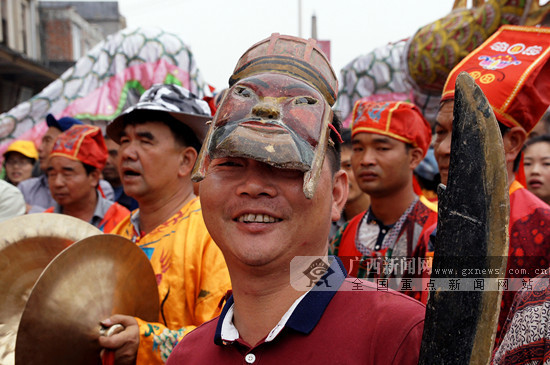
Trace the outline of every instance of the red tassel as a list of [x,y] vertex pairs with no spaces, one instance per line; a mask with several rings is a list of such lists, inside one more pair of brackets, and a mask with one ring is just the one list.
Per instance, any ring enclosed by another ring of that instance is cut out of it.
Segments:
[[521,184],[524,186],[526,186],[526,177],[524,167],[524,155],[522,150],[521,155],[521,157],[518,170],[515,175],[516,180]]
[[103,351],[102,358],[102,365],[114,365],[115,363],[115,352],[111,350],[106,349]]

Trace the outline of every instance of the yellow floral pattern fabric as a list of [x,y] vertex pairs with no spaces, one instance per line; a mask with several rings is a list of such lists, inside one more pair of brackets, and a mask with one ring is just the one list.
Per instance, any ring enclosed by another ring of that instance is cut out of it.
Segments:
[[[218,304],[230,287],[229,274],[222,254],[208,233],[203,220],[199,199],[195,197],[171,218],[151,232],[142,236],[137,232],[132,223],[131,216],[122,221],[112,233],[121,235],[134,241],[148,256],[155,272],[159,292],[160,310],[158,323],[149,323],[137,318],[140,329],[140,343],[138,351],[137,364],[164,364],[172,350],[184,335],[204,322],[218,315],[220,311]],[[136,215],[137,210],[131,214]]]

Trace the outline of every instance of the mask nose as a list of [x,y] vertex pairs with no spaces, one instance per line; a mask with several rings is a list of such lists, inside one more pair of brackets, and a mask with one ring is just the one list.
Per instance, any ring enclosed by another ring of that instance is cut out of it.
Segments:
[[259,117],[263,119],[274,120],[279,119],[280,115],[280,110],[278,106],[273,103],[269,102],[262,102],[253,107],[252,112],[253,115]]

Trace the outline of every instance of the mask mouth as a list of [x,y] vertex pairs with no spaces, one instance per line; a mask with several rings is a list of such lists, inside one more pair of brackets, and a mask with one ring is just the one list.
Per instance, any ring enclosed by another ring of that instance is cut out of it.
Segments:
[[290,133],[290,130],[286,128],[283,124],[275,120],[266,120],[259,118],[249,118],[244,121],[240,121],[239,126],[242,127],[247,128],[258,131],[260,133],[285,134]]
[[311,169],[314,153],[312,146],[280,121],[252,117],[228,123],[215,129],[212,134],[211,142],[208,147],[210,158],[237,157],[254,159],[278,168],[299,170],[305,172]]

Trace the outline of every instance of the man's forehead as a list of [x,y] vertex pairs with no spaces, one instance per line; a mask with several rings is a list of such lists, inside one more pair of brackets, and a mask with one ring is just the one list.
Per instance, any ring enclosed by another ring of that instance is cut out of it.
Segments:
[[122,131],[122,135],[127,135],[131,133],[138,133],[149,132],[153,134],[155,132],[159,133],[163,130],[170,130],[170,128],[166,122],[158,120],[148,120],[150,121],[132,123],[132,122],[125,125]]
[[48,161],[50,162],[48,164],[49,168],[57,167],[56,168],[68,170],[68,169],[77,171],[79,170],[79,166],[83,168],[84,170],[84,166],[82,162],[78,160],[74,160],[66,157],[60,156],[54,156],[50,157]]
[[447,124],[452,125],[453,120],[454,104],[454,100],[448,100],[441,104],[439,111],[436,117],[436,125],[443,127],[447,125]]
[[51,126],[47,128],[47,130],[44,136],[44,137],[49,136],[54,137],[54,138],[58,136],[58,135],[62,133],[58,128]]
[[546,149],[546,150],[550,149],[550,142],[545,140],[540,140],[525,147],[524,152],[525,156],[528,152],[532,152],[534,148],[539,150],[542,149]]
[[379,143],[398,144],[405,143],[398,140],[387,136],[374,133],[361,132],[356,134],[352,139],[352,143],[364,143],[368,142],[373,143]]
[[117,149],[119,148],[118,144],[111,139],[105,139],[106,147],[107,145],[108,150]]

